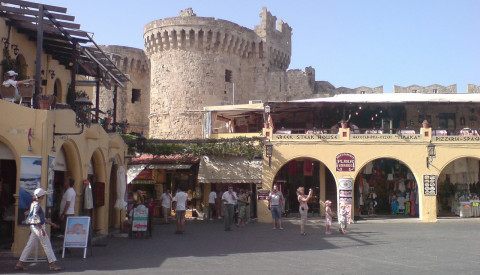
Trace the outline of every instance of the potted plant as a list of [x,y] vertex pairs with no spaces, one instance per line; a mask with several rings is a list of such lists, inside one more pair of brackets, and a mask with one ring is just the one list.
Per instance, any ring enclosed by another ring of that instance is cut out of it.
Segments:
[[51,96],[45,94],[41,94],[37,96],[38,103],[39,107],[39,109],[45,110],[49,110],[51,105]]

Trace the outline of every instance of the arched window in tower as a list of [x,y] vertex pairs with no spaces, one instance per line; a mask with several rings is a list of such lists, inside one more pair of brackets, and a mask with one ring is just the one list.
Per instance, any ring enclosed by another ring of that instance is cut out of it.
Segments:
[[63,97],[61,81],[58,77],[55,81],[54,86],[53,92],[55,97],[56,97],[58,103],[59,102],[65,102],[63,101]]
[[195,46],[195,32],[194,30],[190,30],[189,34],[190,46],[189,44],[190,48],[194,48]]
[[140,102],[141,98],[141,90],[139,89],[132,89],[132,93],[131,102],[132,103]]
[[225,82],[227,82],[231,83],[232,81],[232,71],[230,70],[225,70]]
[[263,41],[259,43],[259,51],[258,49],[259,54],[259,58],[263,58],[264,56]]

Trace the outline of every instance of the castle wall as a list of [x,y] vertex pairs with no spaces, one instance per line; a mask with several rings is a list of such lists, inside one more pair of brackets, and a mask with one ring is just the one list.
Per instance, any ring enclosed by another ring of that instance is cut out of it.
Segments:
[[394,93],[427,93],[425,94],[432,93],[442,94],[453,93],[457,93],[457,85],[455,84],[448,86],[444,86],[436,84],[435,84],[427,86],[411,85],[407,87],[397,86],[399,85],[394,85]]
[[[118,87],[117,92],[117,122],[123,122],[128,121],[128,132],[142,133],[147,136],[149,131],[149,122],[148,118],[150,102],[150,67],[148,58],[143,50],[129,47],[119,46],[101,46],[102,50],[111,55],[118,68],[119,68],[126,74],[130,76],[130,82],[124,83],[125,87]],[[113,110],[113,90],[108,90],[102,85],[100,95],[100,110]],[[132,94],[134,89],[139,91],[140,96],[132,103]]]

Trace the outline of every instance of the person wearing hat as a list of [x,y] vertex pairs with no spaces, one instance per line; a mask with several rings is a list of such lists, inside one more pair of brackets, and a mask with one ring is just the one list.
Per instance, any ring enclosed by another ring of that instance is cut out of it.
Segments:
[[18,86],[33,81],[33,79],[29,79],[20,81],[18,81],[15,79],[17,75],[19,74],[12,70],[9,71],[5,73],[5,75],[6,80],[2,83],[2,85],[8,88],[8,87],[12,86],[15,88],[15,98],[14,97],[13,99],[5,98],[7,100],[14,101],[16,100],[14,99],[21,96],[20,95],[18,90]]
[[45,218],[45,214],[41,206],[41,202],[47,193],[41,188],[37,188],[34,192],[33,201],[30,207],[30,211],[26,220],[26,224],[30,226],[30,231],[31,231],[29,239],[21,255],[19,260],[15,266],[15,270],[29,270],[24,265],[32,251],[36,245],[37,241],[39,241],[43,248],[48,259],[50,271],[59,271],[63,269],[55,264],[57,260],[55,256],[48,236],[46,233],[46,223],[50,224],[54,228],[58,227],[56,224]]
[[340,205],[340,208],[338,221],[340,225],[340,229],[339,229],[342,234],[346,234],[347,221],[348,215],[348,210],[346,209],[346,205],[343,201]]

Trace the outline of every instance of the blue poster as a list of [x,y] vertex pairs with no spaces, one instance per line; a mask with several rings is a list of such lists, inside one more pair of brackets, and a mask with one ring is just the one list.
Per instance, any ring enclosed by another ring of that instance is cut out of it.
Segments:
[[25,217],[29,214],[30,205],[33,200],[33,196],[35,189],[41,187],[41,173],[42,161],[40,157],[21,156],[20,179],[19,184],[18,223],[20,225],[25,225]]

